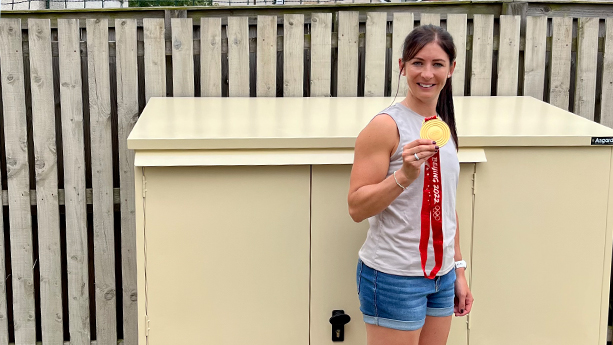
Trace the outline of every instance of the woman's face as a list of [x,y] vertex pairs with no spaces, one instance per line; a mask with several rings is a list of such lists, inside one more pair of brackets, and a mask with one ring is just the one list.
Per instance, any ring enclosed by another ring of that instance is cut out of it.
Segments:
[[436,42],[431,42],[423,47],[413,58],[403,64],[401,59],[399,60],[400,68],[406,77],[409,88],[408,96],[425,103],[436,102],[440,93],[446,82],[448,77],[450,77],[455,67],[455,62],[450,63],[448,55],[445,52]]

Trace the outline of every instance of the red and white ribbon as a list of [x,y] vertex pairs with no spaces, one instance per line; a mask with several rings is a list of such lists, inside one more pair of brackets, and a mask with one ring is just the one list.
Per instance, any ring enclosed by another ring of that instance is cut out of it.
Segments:
[[[421,264],[424,276],[430,279],[434,279],[442,266],[443,256],[442,203],[442,192],[440,160],[439,151],[435,155],[428,159],[425,169],[422,210],[421,211],[421,235],[419,247],[421,260]],[[435,266],[428,275],[426,271],[427,253],[430,234],[430,229],[432,229],[434,255],[435,259]],[[425,122],[436,118],[436,116],[425,119]]]

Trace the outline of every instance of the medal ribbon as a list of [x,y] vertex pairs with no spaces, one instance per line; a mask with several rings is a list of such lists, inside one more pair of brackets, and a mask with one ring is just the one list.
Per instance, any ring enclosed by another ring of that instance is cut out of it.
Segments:
[[[430,279],[434,279],[442,266],[443,254],[442,208],[442,191],[440,171],[440,156],[438,151],[435,155],[428,159],[425,169],[425,173],[423,193],[423,200],[421,214],[421,235],[419,247],[421,260],[421,264],[424,276]],[[433,246],[435,259],[435,265],[429,275],[426,272],[427,252],[430,233],[430,225],[432,225]],[[436,119],[436,116],[425,119],[425,122]]]

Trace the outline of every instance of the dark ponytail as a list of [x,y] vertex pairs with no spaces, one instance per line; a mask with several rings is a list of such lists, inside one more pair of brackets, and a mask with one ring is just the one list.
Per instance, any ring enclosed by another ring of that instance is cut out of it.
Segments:
[[457,128],[455,118],[454,106],[452,94],[452,78],[450,77],[441,91],[437,102],[436,111],[445,123],[450,127],[451,135],[453,139],[456,146],[456,151],[458,148],[458,143]]
[[[449,57],[450,66],[454,63],[456,56],[456,49],[451,35],[445,30],[438,26],[430,25],[424,25],[416,28],[405,38],[403,46],[402,63],[411,60],[423,47],[432,42],[436,42]],[[452,93],[452,78],[450,77],[441,91],[437,102],[436,111],[444,122],[450,127],[451,135],[458,149],[458,139],[453,100]]]

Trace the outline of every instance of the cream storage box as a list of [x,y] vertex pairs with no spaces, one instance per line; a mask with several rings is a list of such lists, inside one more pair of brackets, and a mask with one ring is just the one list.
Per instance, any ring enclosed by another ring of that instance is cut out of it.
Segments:
[[[127,146],[135,151],[139,326],[139,343],[153,345],[182,344],[318,345],[333,344],[330,320],[333,310],[342,310],[352,318],[344,328],[345,344],[366,345],[365,331],[358,303],[355,278],[358,250],[365,238],[368,222],[354,223],[347,213],[347,195],[355,138],[372,117],[393,102],[393,98],[151,98],[129,137]],[[461,173],[457,199],[462,253],[469,266],[467,273],[476,302],[469,317],[454,318],[449,344],[494,345],[605,344],[611,263],[612,197],[612,146],[605,145],[613,130],[529,97],[455,97],[455,105],[460,147]]]

